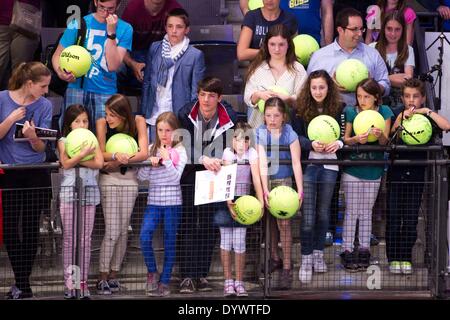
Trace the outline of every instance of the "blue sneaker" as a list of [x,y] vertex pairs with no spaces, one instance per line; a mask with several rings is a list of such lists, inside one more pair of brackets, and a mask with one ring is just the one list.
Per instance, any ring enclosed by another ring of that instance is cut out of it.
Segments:
[[116,279],[109,279],[108,282],[109,287],[112,293],[113,292],[118,292],[120,289],[120,282]]

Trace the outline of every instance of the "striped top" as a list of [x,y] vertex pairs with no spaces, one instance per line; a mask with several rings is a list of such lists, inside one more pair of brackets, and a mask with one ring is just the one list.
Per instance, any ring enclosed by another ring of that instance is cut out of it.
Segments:
[[181,176],[187,161],[187,156],[185,148],[182,144],[178,144],[174,149],[178,152],[179,160],[175,167],[171,159],[162,162],[162,165],[155,167],[151,166],[139,168],[137,176],[139,180],[149,180],[149,188],[147,202],[148,205],[161,206],[173,206],[182,204],[182,196],[180,182]]

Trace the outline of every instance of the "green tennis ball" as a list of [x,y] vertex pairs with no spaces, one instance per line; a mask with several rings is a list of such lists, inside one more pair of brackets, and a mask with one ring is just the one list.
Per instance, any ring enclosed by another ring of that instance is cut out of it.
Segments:
[[[276,86],[271,86],[268,90],[278,93],[284,94],[286,95],[290,95],[287,89],[284,88],[280,86],[274,85]],[[260,99],[257,104],[260,112],[263,113],[264,113],[265,107],[265,101],[262,99]]]
[[300,206],[298,194],[293,188],[286,186],[278,186],[269,193],[268,200],[270,206],[269,210],[273,216],[279,219],[288,219],[294,216],[297,212]]
[[72,72],[76,78],[86,75],[89,70],[91,66],[92,58],[90,54],[83,46],[73,45],[66,48],[61,52],[59,61],[61,70],[67,71],[68,72]]
[[[98,142],[96,137],[90,130],[82,128],[78,128],[73,130],[67,135],[65,143],[65,148],[67,155],[71,158],[79,154],[82,149],[87,146],[93,146],[98,147]],[[91,154],[86,156],[80,161],[84,161],[94,159],[95,153]]]
[[295,49],[295,54],[299,62],[305,67],[308,65],[311,56],[315,51],[319,50],[320,47],[315,38],[309,35],[305,34],[300,34],[293,38],[293,41]]
[[261,204],[259,200],[253,196],[245,195],[238,198],[235,203],[236,221],[244,225],[250,225],[255,223],[261,219],[262,213],[262,209]]
[[357,59],[348,59],[341,62],[338,66],[336,70],[336,81],[343,87],[348,91],[354,92],[358,83],[365,79],[369,77],[368,69],[364,63]]
[[308,134],[308,138],[312,141],[318,141],[322,143],[327,144],[336,141],[340,136],[340,128],[338,122],[332,117],[328,115],[319,115],[312,119],[308,126],[307,132]]
[[138,151],[138,146],[136,140],[132,137],[126,134],[121,133],[117,133],[109,138],[105,146],[106,152],[111,153],[124,153],[130,155],[130,156],[136,154]]
[[[404,142],[409,145],[419,145],[427,143],[431,139],[432,133],[432,126],[428,118],[423,115],[419,114],[413,114],[410,118],[403,120],[402,126],[406,129],[401,131],[401,137]],[[413,136],[419,141],[417,141],[411,136]],[[405,131],[407,130],[410,134]]]
[[[356,135],[367,133],[371,128],[378,128],[384,131],[385,125],[385,120],[382,115],[378,112],[373,110],[364,110],[358,114],[354,120],[353,125],[353,129]],[[373,142],[379,139],[371,133],[369,133],[368,142]]]
[[263,0],[249,0],[248,2],[248,6],[249,10],[253,10],[264,7]]

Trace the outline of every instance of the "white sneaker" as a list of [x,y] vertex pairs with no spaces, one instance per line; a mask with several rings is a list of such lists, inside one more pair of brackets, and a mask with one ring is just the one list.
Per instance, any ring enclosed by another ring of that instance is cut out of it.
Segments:
[[314,272],[319,273],[323,273],[327,272],[327,266],[324,260],[323,251],[319,250],[314,250],[313,253],[313,266]]
[[309,255],[302,255],[302,261],[301,266],[299,270],[299,280],[303,283],[308,283],[310,282],[312,278],[313,268],[313,255],[311,254]]

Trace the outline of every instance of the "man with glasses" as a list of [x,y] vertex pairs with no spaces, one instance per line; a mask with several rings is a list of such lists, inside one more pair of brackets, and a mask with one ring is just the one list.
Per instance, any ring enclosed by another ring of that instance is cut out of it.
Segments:
[[[338,35],[334,42],[315,52],[312,56],[308,66],[307,73],[309,74],[315,70],[324,69],[334,78],[336,69],[341,62],[347,59],[357,59],[363,62],[369,70],[369,77],[377,81],[384,96],[389,94],[390,86],[386,65],[378,51],[370,47],[362,42],[362,37],[365,30],[362,17],[360,12],[352,8],[345,8],[338,13],[336,17],[336,27]],[[339,86],[343,100],[348,105],[355,105],[356,101],[355,92],[349,92]]]
[[[86,35],[84,43],[80,44],[90,52],[92,59],[92,64],[87,74],[83,77],[76,79],[73,74],[60,68],[59,59],[61,52],[67,47],[76,44],[77,30],[79,22],[74,19],[68,26],[64,33],[52,58],[52,64],[59,78],[70,83],[65,94],[63,115],[65,109],[72,104],[82,104],[89,110],[90,122],[90,129],[94,130],[95,120],[105,116],[105,102],[109,97],[117,92],[117,77],[116,72],[121,64],[126,53],[131,48],[133,29],[129,24],[118,18],[115,12],[120,0],[94,0],[95,12],[83,17],[86,24]],[[64,120],[61,116],[60,123]]]

